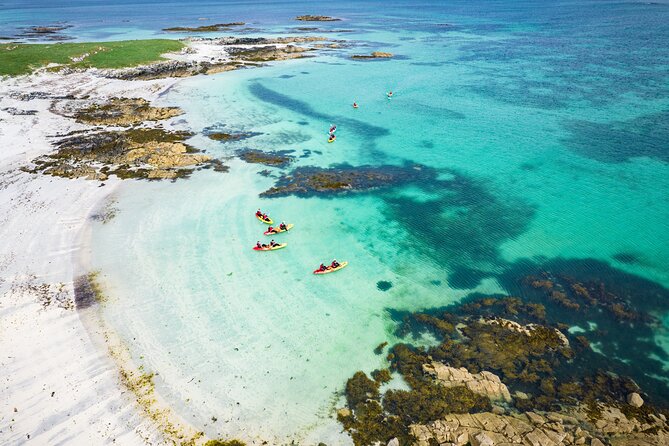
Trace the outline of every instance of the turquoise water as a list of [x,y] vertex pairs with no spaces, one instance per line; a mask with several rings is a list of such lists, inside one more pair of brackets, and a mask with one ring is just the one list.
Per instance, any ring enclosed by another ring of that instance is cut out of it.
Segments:
[[[217,157],[232,157],[237,149],[294,150],[297,166],[422,164],[435,171],[435,179],[401,187],[335,197],[259,199],[258,194],[272,186],[282,171],[273,168],[270,177],[257,174],[266,168],[231,158],[229,174],[204,171],[177,183],[124,184],[117,195],[118,216],[109,223],[93,226],[93,260],[111,297],[104,312],[146,370],[157,370],[159,391],[187,418],[211,436],[229,435],[257,441],[344,444],[348,441],[331,417],[344,383],[354,371],[383,367],[385,359],[372,351],[382,341],[395,342],[392,310],[413,310],[443,306],[474,292],[493,293],[505,290],[500,277],[520,261],[539,262],[555,258],[597,260],[669,288],[669,51],[669,5],[660,3],[569,1],[546,6],[543,2],[457,2],[434,5],[410,1],[343,3],[327,6],[308,3],[228,4],[225,14],[212,3],[166,4],[158,17],[149,13],[152,4],[142,3],[131,12],[115,6],[104,24],[93,23],[91,8],[61,16],[76,25],[69,31],[79,38],[119,38],[156,35],[162,26],[198,24],[197,17],[249,21],[259,34],[285,33],[296,24],[288,19],[303,12],[341,15],[346,21],[313,26],[353,31],[325,35],[354,42],[353,48],[324,51],[318,57],[183,81],[160,100],[187,111],[179,125],[200,134],[191,143]],[[275,237],[290,244],[280,252],[258,253],[250,249],[265,228],[252,215],[258,207],[296,226],[293,232]],[[200,133],[210,128],[258,132],[262,135],[228,145],[209,140]],[[346,271],[315,278],[310,270],[334,257],[351,262]],[[356,62],[349,55],[377,50],[399,55],[390,61]],[[24,24],[30,9],[16,9],[5,23]],[[338,124],[336,144],[326,143],[329,123]],[[666,329],[657,328],[657,344],[667,348]],[[30,17],[53,21],[59,12],[51,10]],[[391,281],[391,289],[380,291],[378,281]],[[393,89],[395,97],[387,101],[384,92]]]

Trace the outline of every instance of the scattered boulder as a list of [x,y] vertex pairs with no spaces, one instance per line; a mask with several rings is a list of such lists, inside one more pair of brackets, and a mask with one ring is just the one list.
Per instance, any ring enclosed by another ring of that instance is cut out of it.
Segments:
[[632,406],[637,408],[641,407],[644,403],[644,402],[642,398],[638,393],[635,392],[631,393],[627,396],[627,403]]

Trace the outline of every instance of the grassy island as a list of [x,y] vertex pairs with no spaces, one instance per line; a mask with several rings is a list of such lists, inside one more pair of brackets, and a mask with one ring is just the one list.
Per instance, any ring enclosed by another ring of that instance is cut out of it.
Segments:
[[6,44],[0,45],[0,76],[13,76],[27,74],[36,69],[53,63],[72,68],[119,68],[135,66],[163,60],[162,53],[178,51],[184,47],[183,43],[175,40],[165,39],[151,39],[149,40],[133,40],[109,42],[96,42],[41,44]]

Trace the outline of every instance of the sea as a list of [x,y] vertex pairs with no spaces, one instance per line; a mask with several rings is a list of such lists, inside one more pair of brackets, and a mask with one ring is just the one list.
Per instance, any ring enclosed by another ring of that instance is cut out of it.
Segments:
[[[605,268],[608,276],[637,277],[639,292],[647,284],[669,299],[669,7],[668,1],[558,0],[220,1],[180,1],[4,0],[0,6],[0,36],[18,36],[29,26],[66,25],[60,34],[74,42],[181,37],[162,28],[243,21],[244,27],[197,36],[323,36],[340,43],[339,47],[319,50],[307,58],[271,63],[263,67],[185,79],[160,97],[156,105],[181,107],[185,112],[171,126],[195,133],[189,143],[229,165],[229,173],[203,170],[176,182],[124,182],[107,205],[116,216],[108,222],[91,222],[91,261],[108,298],[101,312],[145,371],[155,372],[157,391],[181,416],[211,437],[239,438],[254,444],[352,444],[335,419],[347,378],[357,371],[387,367],[386,357],[373,352],[379,344],[400,342],[395,314],[453,305],[473,294],[509,294],[509,271],[541,271],[548,263],[591,274]],[[429,172],[416,181],[357,192],[264,198],[258,196],[297,167],[399,167]],[[256,241],[266,242],[265,226],[253,216],[258,207],[276,220],[295,224],[293,231],[273,237],[288,247],[274,252],[253,252]],[[243,162],[236,154],[246,149],[289,152],[295,160],[291,167],[277,168]],[[661,311],[653,340],[668,372],[669,316]],[[256,133],[252,138],[228,143],[206,137],[211,131]],[[349,261],[345,270],[321,276],[311,274],[320,262]],[[295,15],[322,14],[343,19],[335,22],[297,22]],[[351,55],[390,51],[393,59],[353,60]],[[336,143],[328,143],[328,128],[337,125]],[[436,341],[427,335],[411,342],[427,345]]]

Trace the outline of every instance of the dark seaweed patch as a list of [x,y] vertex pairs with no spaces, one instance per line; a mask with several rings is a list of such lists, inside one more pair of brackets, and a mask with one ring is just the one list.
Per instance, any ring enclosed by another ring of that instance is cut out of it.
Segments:
[[617,253],[612,256],[613,259],[622,263],[627,264],[635,264],[639,263],[639,257],[636,255],[632,253]]
[[438,197],[429,201],[423,201],[410,197],[385,192],[381,196],[388,206],[390,218],[402,224],[413,237],[414,245],[439,264],[445,265],[449,270],[449,285],[455,288],[467,289],[475,287],[484,277],[494,275],[505,263],[499,254],[499,245],[518,236],[526,230],[535,213],[534,207],[513,196],[498,197],[485,187],[483,183],[458,172],[448,170],[453,179],[420,181],[417,185],[429,194]]
[[388,281],[378,281],[377,284],[377,289],[379,289],[381,291],[387,291],[392,288],[393,285],[392,282]]
[[669,151],[666,144],[669,140],[669,109],[664,111],[639,117],[626,121],[616,121],[608,123],[599,123],[582,120],[574,120],[566,122],[564,126],[572,135],[564,141],[567,147],[583,156],[600,161],[610,163],[620,163],[635,157],[649,157],[665,162],[669,162]]

